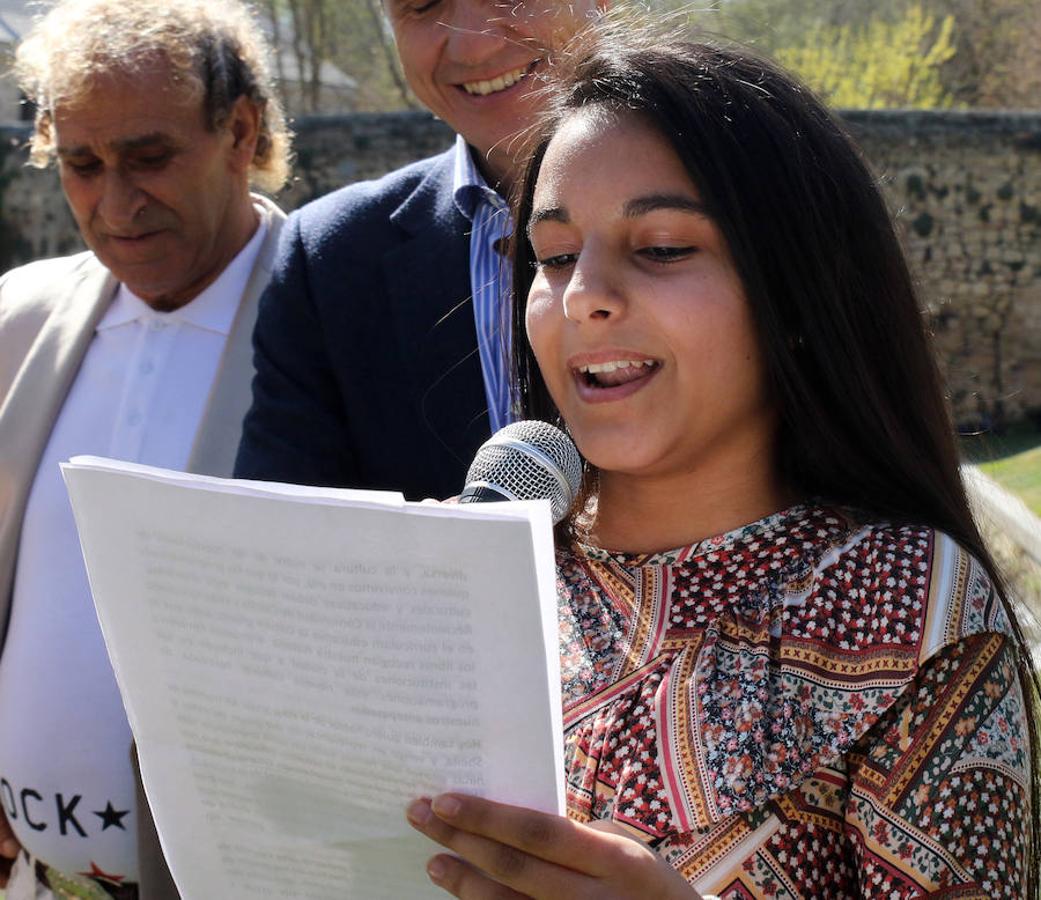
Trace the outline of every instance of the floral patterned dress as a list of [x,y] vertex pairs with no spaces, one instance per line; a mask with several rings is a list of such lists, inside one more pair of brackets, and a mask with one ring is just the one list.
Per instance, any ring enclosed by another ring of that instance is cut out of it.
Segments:
[[558,552],[562,677],[564,690],[568,813],[575,820],[611,819],[651,845],[706,896],[795,898],[1023,897],[1025,876],[1030,764],[1024,700],[1007,616],[981,564],[947,536],[926,527],[867,524],[848,510],[801,505],[691,547],[654,555],[615,554],[578,544]]

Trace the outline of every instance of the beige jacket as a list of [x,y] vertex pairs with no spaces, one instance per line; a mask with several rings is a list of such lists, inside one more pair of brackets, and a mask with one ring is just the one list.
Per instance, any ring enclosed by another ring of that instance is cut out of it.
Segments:
[[[98,325],[114,296],[118,283],[91,252],[68,257],[40,261],[12,270],[0,279],[0,646],[2,650],[9,618],[17,551],[25,508],[41,455]],[[251,403],[252,335],[260,296],[268,283],[285,214],[272,202],[255,195],[253,201],[269,210],[269,228],[243,294],[189,459],[188,472],[230,476],[240,438],[241,422]]]

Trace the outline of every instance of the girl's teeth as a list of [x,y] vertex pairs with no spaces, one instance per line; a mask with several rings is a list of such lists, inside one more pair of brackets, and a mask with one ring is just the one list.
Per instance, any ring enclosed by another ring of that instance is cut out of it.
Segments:
[[626,368],[638,368],[644,366],[654,366],[653,360],[622,360],[620,361],[613,361],[600,364],[591,364],[587,366],[580,367],[580,371],[586,374],[607,373]]

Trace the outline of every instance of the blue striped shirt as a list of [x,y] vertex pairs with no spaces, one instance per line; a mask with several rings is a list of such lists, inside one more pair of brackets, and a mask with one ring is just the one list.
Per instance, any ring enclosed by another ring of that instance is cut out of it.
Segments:
[[511,275],[508,259],[496,249],[496,244],[512,234],[512,223],[508,206],[504,199],[488,186],[473,160],[469,147],[461,136],[457,136],[454,178],[454,200],[459,210],[472,224],[470,244],[470,278],[475,326],[492,434],[512,421],[510,405],[510,354],[511,332],[509,303]]

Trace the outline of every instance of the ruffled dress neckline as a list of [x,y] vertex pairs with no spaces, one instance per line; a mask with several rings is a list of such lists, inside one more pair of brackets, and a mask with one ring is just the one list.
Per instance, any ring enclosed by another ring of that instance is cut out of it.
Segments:
[[709,554],[729,551],[754,542],[765,535],[780,529],[786,521],[798,521],[804,519],[811,509],[811,505],[803,501],[723,533],[707,537],[688,545],[664,551],[644,553],[605,549],[579,540],[573,541],[572,546],[577,555],[596,562],[613,563],[628,569],[667,567],[680,564]]

